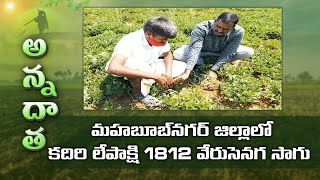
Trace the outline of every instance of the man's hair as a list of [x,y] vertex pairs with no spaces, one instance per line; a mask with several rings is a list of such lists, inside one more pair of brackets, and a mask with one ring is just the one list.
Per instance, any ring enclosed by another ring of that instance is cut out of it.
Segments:
[[143,29],[145,33],[148,31],[154,34],[155,35],[161,36],[170,39],[175,38],[177,34],[177,29],[175,25],[170,21],[167,19],[163,17],[158,17],[150,20],[144,25]]
[[239,18],[236,14],[229,12],[225,12],[221,14],[217,19],[218,21],[219,19],[224,23],[233,23],[234,25],[235,26],[238,22]]

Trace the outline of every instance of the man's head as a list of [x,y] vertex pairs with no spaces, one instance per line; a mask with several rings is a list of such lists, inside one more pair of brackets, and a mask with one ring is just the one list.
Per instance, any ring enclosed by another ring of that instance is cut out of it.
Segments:
[[144,26],[144,32],[149,43],[150,44],[154,46],[164,46],[168,39],[170,39],[175,38],[177,34],[177,29],[173,23],[165,18],[163,17],[158,17],[148,21]]
[[213,29],[215,35],[226,35],[231,31],[233,30],[235,26],[238,22],[239,19],[237,15],[233,13],[228,12],[224,12],[226,13],[223,13],[215,20],[214,25],[212,29]]

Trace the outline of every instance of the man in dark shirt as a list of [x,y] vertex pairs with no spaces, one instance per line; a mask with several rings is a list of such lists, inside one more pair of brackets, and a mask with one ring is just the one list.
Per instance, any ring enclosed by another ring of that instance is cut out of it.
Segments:
[[189,45],[184,45],[178,49],[173,53],[175,59],[186,62],[187,66],[185,72],[176,78],[175,77],[175,82],[178,83],[188,79],[190,73],[196,64],[203,64],[203,57],[209,57],[216,60],[213,67],[209,72],[209,76],[216,78],[217,76],[217,71],[225,64],[231,61],[249,58],[253,55],[254,52],[252,48],[240,45],[244,35],[244,29],[237,24],[238,20],[239,19],[237,15],[229,12],[225,12],[220,15],[217,20],[213,20],[205,21],[197,25],[191,34],[191,39]]

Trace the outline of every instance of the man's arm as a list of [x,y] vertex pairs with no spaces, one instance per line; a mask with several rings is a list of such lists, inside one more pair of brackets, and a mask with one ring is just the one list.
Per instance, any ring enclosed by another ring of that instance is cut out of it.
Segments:
[[191,35],[191,39],[189,45],[189,52],[188,57],[186,70],[190,70],[191,71],[194,67],[197,62],[198,59],[203,45],[204,38],[206,34],[206,31],[202,29],[198,26],[195,26],[197,27],[192,31]]
[[191,35],[191,39],[189,45],[189,51],[186,69],[185,72],[173,80],[176,82],[174,83],[177,84],[184,81],[188,78],[198,59],[203,45],[204,38],[206,34],[206,31],[202,29],[198,26],[196,26],[196,28],[192,31]]
[[213,66],[211,70],[216,71],[218,71],[222,66],[230,61],[233,55],[234,56],[237,52],[237,50],[242,40],[244,35],[244,31],[242,29],[236,36],[232,37],[232,38],[230,41],[222,51],[221,54],[218,59],[214,66]]
[[171,51],[170,51],[163,53],[164,58],[164,62],[166,71],[166,74],[164,75],[171,77],[172,77],[172,68],[173,56]]
[[166,73],[165,75],[167,78],[166,88],[172,88],[174,86],[174,82],[172,76],[172,70],[173,56],[171,51],[169,51],[164,53],[163,52],[164,60],[164,61]]
[[153,79],[162,86],[164,86],[166,82],[166,77],[163,76],[159,74],[144,72],[133,69],[128,68],[124,66],[126,61],[127,57],[122,55],[116,55],[109,61],[111,61],[107,70],[107,73],[129,78],[138,78]]

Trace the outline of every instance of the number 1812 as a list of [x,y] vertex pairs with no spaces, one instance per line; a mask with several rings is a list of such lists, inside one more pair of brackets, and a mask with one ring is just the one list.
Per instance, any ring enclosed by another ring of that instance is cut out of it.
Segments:
[[191,160],[191,148],[189,147],[172,147],[169,149],[168,149],[165,147],[147,147],[144,152],[147,154],[149,154],[149,159],[152,160],[165,160],[168,158],[168,154],[172,154],[172,159],[177,160]]

